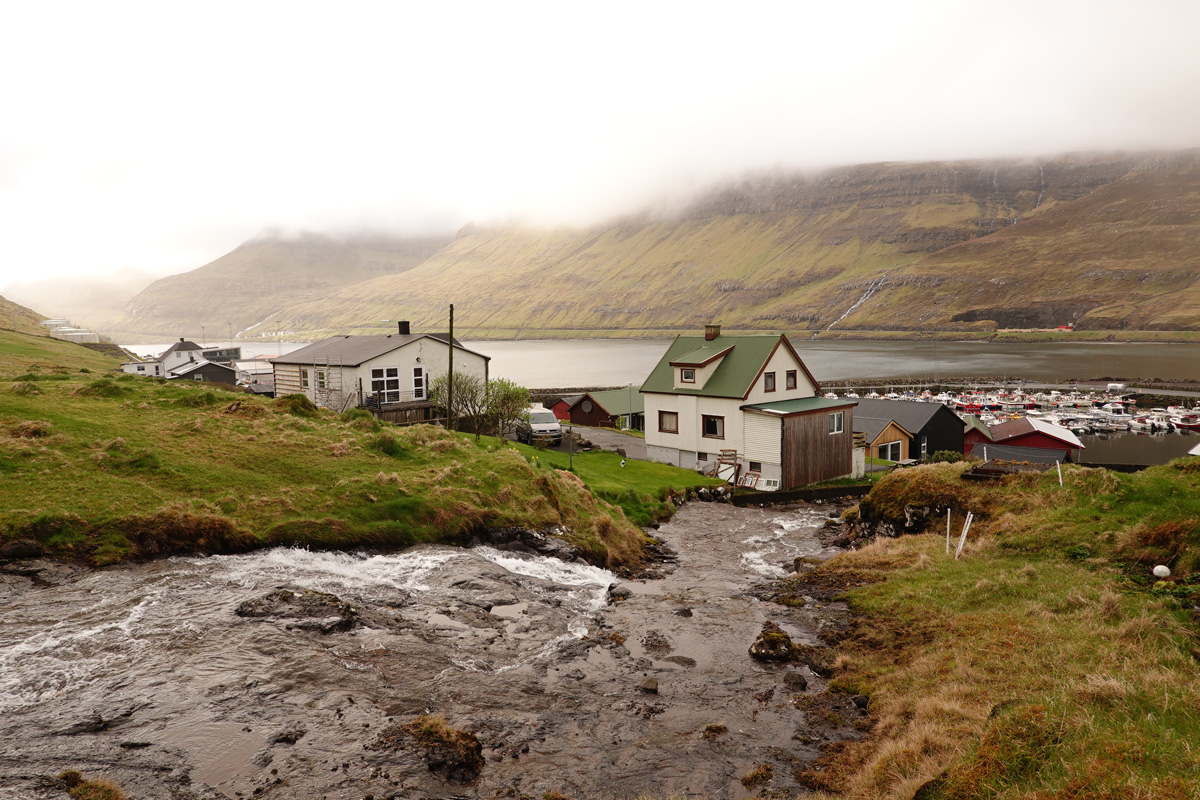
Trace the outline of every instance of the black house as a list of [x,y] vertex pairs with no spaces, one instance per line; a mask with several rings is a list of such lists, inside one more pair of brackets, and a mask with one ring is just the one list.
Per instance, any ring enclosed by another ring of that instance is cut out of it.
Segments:
[[950,450],[960,454],[963,450],[964,424],[955,412],[940,403],[899,400],[875,399],[859,399],[856,414],[871,418],[891,419],[913,434],[908,457],[918,460],[937,451]]

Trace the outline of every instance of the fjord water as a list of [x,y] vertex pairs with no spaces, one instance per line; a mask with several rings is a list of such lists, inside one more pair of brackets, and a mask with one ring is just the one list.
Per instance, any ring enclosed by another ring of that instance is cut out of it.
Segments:
[[[1062,383],[1108,377],[1200,380],[1200,345],[1147,343],[1037,343],[862,341],[819,341],[795,338],[790,340],[817,382],[853,379],[927,381],[953,377],[996,377],[1048,383]],[[595,339],[589,340],[479,341],[464,344],[491,357],[490,373],[533,388],[641,385],[672,340]]]
[[[658,533],[678,554],[661,577],[625,583],[627,600],[612,603],[607,590],[618,578],[593,566],[488,549],[421,546],[397,554],[327,553],[281,548],[247,555],[172,559],[85,572],[61,565],[0,574],[0,797],[41,796],[39,778],[71,769],[117,781],[131,797],[488,797],[559,792],[572,797],[698,796],[739,799],[747,794],[736,777],[785,748],[793,765],[815,757],[813,722],[794,703],[784,669],[754,662],[746,651],[769,617],[801,643],[816,643],[816,630],[846,611],[831,605],[791,608],[758,601],[747,590],[784,572],[795,557],[830,558],[815,533],[829,512],[816,507],[793,511],[740,509],[724,504],[690,503]],[[370,749],[384,728],[430,711],[478,734],[487,763],[477,783],[467,786],[448,785],[429,771],[416,752]],[[331,593],[354,607],[358,622],[352,629],[321,633],[288,618],[239,617],[238,606],[282,587]],[[812,695],[824,688],[825,680],[800,667]],[[701,735],[707,725],[724,725],[728,734],[713,742]],[[784,769],[775,785],[797,790]],[[651,676],[658,681],[655,693],[639,687]]]

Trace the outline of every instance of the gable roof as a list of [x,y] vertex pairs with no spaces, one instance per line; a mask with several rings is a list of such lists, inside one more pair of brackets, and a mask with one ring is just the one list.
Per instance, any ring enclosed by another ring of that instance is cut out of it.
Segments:
[[574,407],[585,398],[589,397],[606,412],[611,416],[621,416],[633,413],[644,413],[644,399],[640,391],[631,392],[628,388],[590,392],[580,396],[571,406]]
[[[428,338],[444,343],[450,339],[448,333],[432,334],[396,334],[334,337],[316,342],[281,356],[270,359],[271,363],[300,364],[334,364],[344,366],[356,366],[396,350],[421,339]],[[453,345],[458,349],[491,360],[488,356],[466,349],[456,338]]]
[[990,434],[994,442],[1000,443],[1013,438],[1037,432],[1058,440],[1076,448],[1086,449],[1082,442],[1068,429],[1040,420],[1028,417],[1020,418],[989,428]]
[[157,361],[164,361],[171,354],[179,352],[185,352],[198,351],[203,349],[201,346],[193,342],[181,338],[180,341],[174,343],[158,356]]
[[867,417],[861,416],[856,412],[853,418],[853,431],[865,433],[868,443],[873,443],[889,426],[894,424],[902,433],[911,439],[915,435],[898,422],[889,417]]
[[[814,387],[819,391],[819,386],[786,337],[781,334],[736,336],[722,334],[708,341],[704,336],[677,336],[641,387],[641,391],[649,393],[692,395],[741,399],[746,397],[776,349],[782,345],[790,351]],[[724,353],[724,356],[702,388],[676,388],[673,364],[692,366],[694,362],[708,363]]]
[[922,429],[936,416],[943,411],[953,417],[957,424],[957,418],[953,411],[939,403],[904,400],[876,399],[859,399],[855,414],[871,417],[892,419],[908,431],[914,434]]
[[988,440],[992,440],[992,435],[991,430],[979,417],[972,415],[968,415],[963,418],[966,433],[967,432],[974,430],[985,436]]
[[205,367],[213,367],[236,374],[236,370],[224,364],[202,360],[187,363],[178,367],[169,370],[169,376],[176,377],[184,376],[198,369]]

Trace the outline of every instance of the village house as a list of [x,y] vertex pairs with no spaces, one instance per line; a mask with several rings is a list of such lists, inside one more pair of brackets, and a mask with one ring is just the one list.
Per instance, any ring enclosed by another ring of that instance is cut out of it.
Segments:
[[[339,336],[316,342],[272,360],[276,396],[304,394],[316,405],[340,411],[353,407],[367,407],[382,418],[397,422],[417,422],[433,419],[433,405],[429,400],[429,384],[449,371],[451,348],[449,333],[412,334],[407,321],[400,321],[396,333],[364,336]],[[456,373],[464,373],[487,381],[489,357],[463,347],[458,340],[453,340],[453,368]]]
[[989,428],[971,417],[967,417],[964,441],[964,455],[985,460],[996,459],[1020,460],[1046,463],[1078,461],[1079,450],[1086,448],[1075,434],[1065,428],[1040,420],[1028,417],[1002,423]]
[[182,337],[155,359],[123,363],[121,367],[122,371],[129,374],[170,379],[182,379],[214,382],[229,385],[236,385],[238,378],[237,370],[210,360],[207,356],[220,351],[205,351],[203,347]]
[[678,336],[642,386],[648,459],[687,468],[703,468],[720,460],[733,465],[733,478],[743,485],[761,489],[789,488],[848,475],[853,473],[853,400],[818,398],[819,386],[784,335],[722,336],[719,325],[708,325],[703,336]]
[[[865,399],[859,399],[855,410],[856,430],[858,420],[865,418],[891,420],[909,433],[909,441],[902,458],[890,458],[884,455],[877,456],[891,461],[918,460],[939,451],[961,452],[963,448],[964,424],[960,417],[947,407],[939,403],[884,399]],[[878,444],[871,452],[878,455]]]
[[856,413],[854,417],[854,431],[864,435],[866,447],[871,455],[884,461],[901,462],[910,460],[910,446],[914,435],[891,418],[867,417]]
[[588,392],[578,397],[567,409],[567,418],[571,423],[585,426],[618,428],[632,430],[644,430],[644,402],[640,391],[628,388],[620,389]]

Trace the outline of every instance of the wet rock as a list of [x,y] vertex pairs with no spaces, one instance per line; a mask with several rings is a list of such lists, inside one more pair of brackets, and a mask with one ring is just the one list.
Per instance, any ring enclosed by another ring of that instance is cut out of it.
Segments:
[[769,662],[779,662],[791,660],[796,649],[790,637],[777,625],[770,621],[765,621],[759,635],[749,649],[750,655],[757,660]]
[[784,685],[787,690],[794,693],[798,693],[806,691],[808,687],[808,682],[806,677],[801,673],[794,671],[789,671],[784,674]]
[[558,558],[565,561],[573,561],[578,558],[583,554],[567,542],[562,537],[567,531],[560,526],[549,526],[541,531],[536,531],[526,528],[505,526],[485,529],[476,540],[481,543],[495,547],[500,550],[529,553]]
[[632,589],[625,585],[613,584],[608,588],[607,597],[609,602],[620,601],[626,600],[633,595]]
[[292,728],[281,731],[273,737],[272,742],[276,744],[294,744],[308,732],[303,728]]
[[406,749],[419,751],[429,770],[451,783],[466,784],[475,780],[483,769],[485,762],[482,752],[482,744],[473,733],[452,728],[439,716],[422,715],[407,724],[390,726],[366,749],[377,750],[391,750]]
[[121,710],[102,711],[94,711],[91,715],[61,731],[60,735],[74,736],[75,735],[97,733],[114,729],[130,722],[137,708],[128,707]]
[[18,539],[0,545],[0,561],[9,561],[25,559],[40,558],[43,553],[42,546],[36,540]]
[[312,630],[323,634],[350,630],[358,621],[357,611],[351,606],[332,594],[310,590],[292,590],[281,588],[260,597],[245,601],[234,610],[239,617],[269,619],[275,621],[288,621],[288,629]]
[[657,695],[659,691],[659,684],[657,679],[653,677],[647,677],[640,683],[639,683],[637,688],[644,693],[653,694]]
[[865,695],[853,695],[850,700],[860,709],[867,710],[869,703],[869,698]]
[[676,616],[687,618],[693,617],[693,613],[692,609],[688,608],[683,608],[677,610],[673,612]]
[[796,661],[807,665],[810,670],[816,675],[823,678],[830,678],[833,673],[833,662],[834,656],[832,650],[826,647],[819,647],[808,645],[799,645],[794,647],[793,656]]

